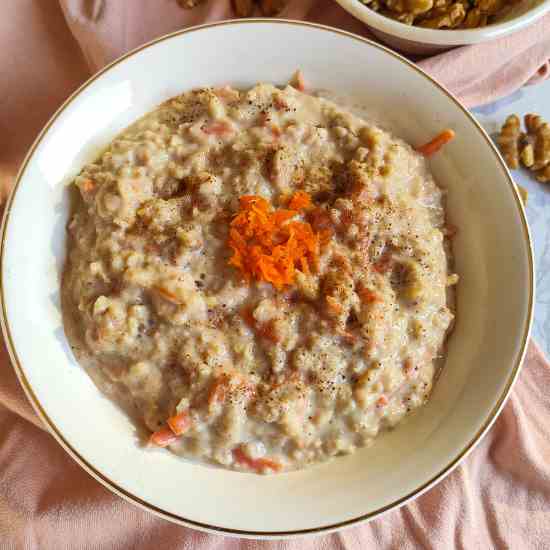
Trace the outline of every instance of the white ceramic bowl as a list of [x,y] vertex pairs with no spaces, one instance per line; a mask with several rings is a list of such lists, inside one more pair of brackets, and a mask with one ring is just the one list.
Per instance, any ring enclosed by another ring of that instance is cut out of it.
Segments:
[[[528,338],[533,304],[533,260],[525,214],[510,175],[487,135],[457,100],[415,66],[381,46],[337,30],[296,22],[254,20],[216,24],[169,35],[134,51],[93,77],[60,108],[39,136],[23,164],[7,210],[2,233],[1,266],[4,333],[17,374],[36,411],[65,450],[94,477],[117,494],[147,510],[184,525],[242,536],[273,537],[327,531],[377,516],[417,496],[449,472],[479,440],[498,414],[518,373]],[[424,142],[445,127],[454,128],[458,137],[430,162],[435,177],[448,191],[448,205],[451,221],[460,227],[455,248],[457,270],[460,274],[457,324],[449,346],[448,359],[429,404],[394,431],[383,435],[374,447],[300,472],[261,477],[188,463],[163,450],[147,451],[139,447],[134,425],[115,405],[102,396],[73,358],[64,335],[59,307],[59,281],[64,258],[69,182],[119,131],[163,100],[188,89],[203,85],[251,86],[258,81],[286,83],[297,66],[303,69],[308,85],[347,94],[381,114],[387,126],[414,145]]]
[[534,22],[550,10],[550,0],[521,0],[514,9],[496,23],[476,29],[452,30],[436,30],[406,25],[402,23],[382,15],[369,8],[358,0],[336,0],[344,9],[365,23],[380,40],[397,50],[412,54],[421,55],[433,54],[461,45],[474,44],[491,40],[516,32]]

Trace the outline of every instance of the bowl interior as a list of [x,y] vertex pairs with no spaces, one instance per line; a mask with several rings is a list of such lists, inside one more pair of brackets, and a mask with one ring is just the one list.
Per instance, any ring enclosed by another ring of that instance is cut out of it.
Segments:
[[[270,536],[334,527],[381,512],[419,492],[462,457],[497,412],[518,368],[527,338],[532,300],[532,261],[525,218],[509,175],[487,137],[459,104],[412,65],[382,47],[336,30],[298,23],[264,20],[216,25],[171,36],[125,58],[95,78],[64,106],[38,141],[23,170],[9,210],[3,242],[2,282],[7,334],[23,385],[58,439],[80,463],[112,489],[141,505],[187,525]],[[456,268],[462,277],[458,290],[458,321],[450,342],[447,362],[429,404],[397,429],[384,435],[373,448],[301,472],[272,476],[252,476],[188,463],[163,451],[141,450],[133,424],[117,407],[101,395],[73,357],[65,339],[59,307],[59,282],[64,256],[68,203],[67,185],[85,162],[90,161],[120,130],[165,99],[196,86],[227,84],[245,87],[260,81],[286,83],[297,67],[303,70],[309,87],[332,90],[366,106],[381,123],[414,145],[424,142],[446,126],[455,129],[458,138],[430,163],[437,181],[448,190],[449,219],[460,228],[455,244]]]

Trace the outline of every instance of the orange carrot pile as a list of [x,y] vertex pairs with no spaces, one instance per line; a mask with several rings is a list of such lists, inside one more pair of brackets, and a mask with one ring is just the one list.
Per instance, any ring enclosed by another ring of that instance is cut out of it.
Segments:
[[428,157],[436,153],[446,144],[453,140],[455,136],[455,132],[451,129],[446,129],[436,136],[429,142],[423,145],[416,148],[418,152],[427,157]]
[[272,210],[271,206],[264,198],[257,196],[241,196],[240,201],[240,210],[231,223],[228,245],[234,251],[229,263],[239,269],[248,282],[251,278],[270,282],[279,290],[294,283],[295,272],[296,268],[305,273],[309,273],[311,266],[316,264],[319,251],[319,234],[315,233],[309,223],[290,220],[298,214],[300,210],[307,208],[312,204],[308,193],[298,192],[291,197],[288,209]]
[[291,198],[288,205],[291,210],[296,210],[296,211],[312,207],[311,198],[308,193],[301,191],[297,191]]

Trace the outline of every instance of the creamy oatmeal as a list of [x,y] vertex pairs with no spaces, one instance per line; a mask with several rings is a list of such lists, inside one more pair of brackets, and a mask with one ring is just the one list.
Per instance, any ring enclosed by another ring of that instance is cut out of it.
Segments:
[[284,91],[263,83],[243,93],[230,88],[196,90],[169,100],[118,136],[98,160],[86,166],[74,182],[80,193],[70,225],[69,258],[63,281],[63,305],[66,330],[76,355],[102,389],[134,411],[150,432],[151,446],[164,446],[188,458],[241,470],[265,473],[296,469],[370,444],[381,430],[394,426],[428,399],[452,318],[449,288],[458,278],[449,271],[448,244],[442,193],[427,170],[424,157],[402,141],[331,103],[288,87]]

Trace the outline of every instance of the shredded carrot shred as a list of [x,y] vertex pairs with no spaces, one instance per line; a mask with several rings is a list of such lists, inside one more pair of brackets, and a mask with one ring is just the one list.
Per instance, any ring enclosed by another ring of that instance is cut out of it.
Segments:
[[376,402],[376,406],[379,408],[386,406],[389,402],[387,396],[383,395],[381,395]]
[[184,411],[169,418],[168,417],[167,424],[168,426],[174,434],[178,436],[184,433],[190,427],[191,423],[188,412]]
[[358,295],[361,302],[367,304],[376,302],[380,300],[380,297],[376,293],[365,287],[361,286],[358,290]]
[[154,432],[150,435],[149,443],[154,446],[165,447],[177,441],[181,435],[189,429],[191,425],[191,419],[187,410],[168,418],[165,426]]
[[440,133],[427,143],[415,149],[423,155],[428,157],[436,153],[446,144],[452,140],[455,136],[455,132],[451,129],[446,129]]
[[209,392],[208,397],[208,404],[210,408],[216,403],[222,403],[225,399],[226,395],[226,391],[228,383],[228,377],[223,375],[214,381]]
[[252,308],[243,308],[240,313],[241,316],[245,322],[249,327],[254,328],[256,322],[254,317],[253,316],[253,312]]
[[310,195],[303,191],[297,191],[291,198],[288,206],[292,210],[299,210],[308,208],[312,206],[311,199]]
[[168,427],[163,427],[152,434],[150,438],[150,444],[161,447],[165,447],[173,443],[178,440],[178,436]]
[[272,135],[276,138],[277,138],[281,137],[282,133],[281,128],[275,124],[273,124],[271,125],[271,129]]
[[81,186],[83,191],[87,193],[88,193],[92,192],[95,188],[95,182],[90,179],[86,179]]
[[386,251],[382,255],[377,261],[374,265],[374,269],[379,273],[384,274],[388,272],[392,267],[393,259],[392,254]]
[[225,122],[215,121],[211,123],[202,127],[203,132],[208,135],[214,135],[219,136],[233,132],[233,127],[229,124]]
[[233,450],[233,454],[235,461],[246,466],[259,473],[261,473],[266,467],[276,472],[280,471],[282,468],[281,464],[271,459],[265,458],[260,458],[254,459],[247,456],[241,448],[239,446]]
[[152,287],[161,297],[170,302],[177,305],[182,305],[181,301],[175,294],[164,288],[159,286]]
[[234,253],[228,263],[239,269],[248,282],[253,278],[272,283],[279,291],[286,285],[293,285],[296,269],[307,273],[311,265],[317,265],[320,240],[319,234],[315,233],[309,223],[291,220],[302,210],[312,205],[308,193],[298,192],[290,198],[289,209],[272,210],[271,206],[264,198],[257,196],[240,196],[240,210],[230,223],[228,245]]

